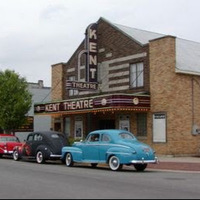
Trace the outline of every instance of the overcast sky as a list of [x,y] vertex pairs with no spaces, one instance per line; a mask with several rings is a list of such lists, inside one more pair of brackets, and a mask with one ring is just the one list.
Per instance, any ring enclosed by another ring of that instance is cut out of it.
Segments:
[[38,80],[44,80],[44,86],[51,86],[51,65],[62,62],[67,62],[84,38],[85,28],[92,23],[97,22],[101,16],[111,22],[131,27],[154,32],[176,36],[185,39],[195,41],[200,43],[200,0],[0,0],[0,70],[8,69],[13,70],[17,73],[26,78],[27,82],[38,82]]

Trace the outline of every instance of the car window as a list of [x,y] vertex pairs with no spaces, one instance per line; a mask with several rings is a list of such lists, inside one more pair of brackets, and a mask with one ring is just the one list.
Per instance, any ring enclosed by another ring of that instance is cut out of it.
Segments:
[[91,134],[88,139],[87,141],[90,142],[98,142],[100,137],[100,135],[98,134]]
[[102,137],[102,142],[110,142],[111,140],[110,136],[106,134],[103,134]]
[[51,138],[55,138],[53,139],[57,138],[55,139],[59,138],[59,135],[57,134],[53,134],[52,133]]
[[38,134],[35,134],[34,137],[34,141],[42,141],[43,138],[42,135]]
[[0,137],[0,142],[19,142],[18,138],[14,137]]
[[128,133],[123,132],[125,133],[120,133],[119,135],[121,139],[132,140],[134,139],[134,136]]
[[29,135],[27,139],[27,141],[33,141],[33,135]]

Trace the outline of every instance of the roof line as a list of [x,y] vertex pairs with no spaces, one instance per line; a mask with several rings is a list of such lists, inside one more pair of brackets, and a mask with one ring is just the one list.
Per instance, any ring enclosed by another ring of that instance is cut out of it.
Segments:
[[116,25],[108,20],[102,17],[101,16],[99,20],[103,20],[104,21],[114,28],[115,29],[117,30],[128,37],[129,38],[134,41],[141,46],[145,46],[147,44],[143,44],[134,38],[130,36],[130,35],[126,33],[122,30],[116,26],[117,24]]

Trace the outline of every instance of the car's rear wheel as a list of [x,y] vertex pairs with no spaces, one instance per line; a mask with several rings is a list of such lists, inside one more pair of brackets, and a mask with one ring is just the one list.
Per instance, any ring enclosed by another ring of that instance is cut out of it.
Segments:
[[72,167],[74,165],[73,158],[71,154],[72,153],[67,153],[65,158],[65,162],[67,167]]
[[138,171],[140,171],[140,172],[145,170],[147,166],[147,164],[134,164],[135,169]]
[[110,169],[114,171],[118,171],[121,170],[123,165],[119,163],[121,162],[120,161],[118,157],[116,156],[111,156],[109,160],[109,165]]
[[17,150],[14,150],[13,153],[13,159],[16,161],[20,160],[19,154]]
[[36,160],[38,164],[41,164],[45,163],[44,155],[42,151],[38,151],[36,155]]

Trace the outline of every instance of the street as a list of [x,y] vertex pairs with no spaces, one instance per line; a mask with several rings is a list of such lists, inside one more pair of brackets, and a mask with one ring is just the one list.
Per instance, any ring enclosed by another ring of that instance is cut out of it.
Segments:
[[75,165],[73,168],[68,168],[60,162],[49,162],[43,165],[40,165],[33,161],[22,161],[16,162],[9,158],[2,158],[0,161],[0,198],[3,199],[60,199],[105,199],[176,199],[180,198],[189,199],[199,199],[200,195],[200,173],[167,172],[167,171],[152,170],[148,169],[144,172],[136,172],[133,168],[127,167],[123,170],[119,172],[114,172],[105,166],[97,167],[96,169],[86,166]]

